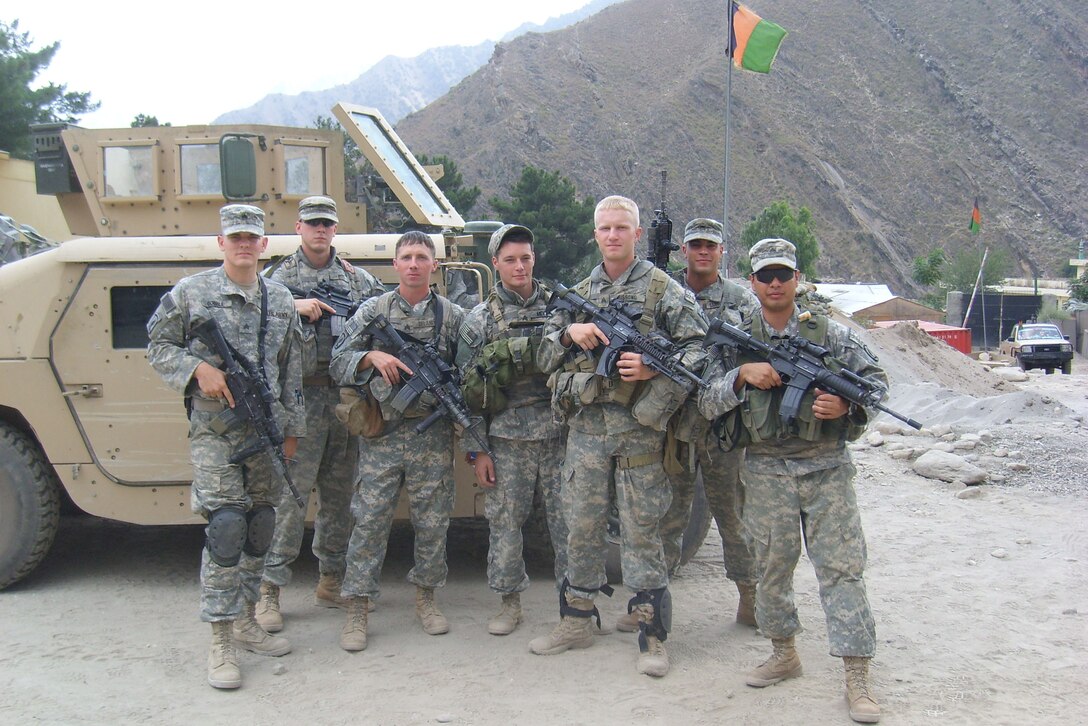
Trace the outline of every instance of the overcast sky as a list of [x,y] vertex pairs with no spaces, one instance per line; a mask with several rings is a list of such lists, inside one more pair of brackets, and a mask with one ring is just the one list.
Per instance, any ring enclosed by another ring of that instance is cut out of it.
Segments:
[[458,2],[435,0],[360,0],[352,3],[242,2],[195,0],[155,3],[126,0],[92,0],[78,3],[23,2],[23,7],[7,8],[0,16],[7,24],[18,19],[20,32],[30,32],[34,50],[58,40],[61,46],[53,62],[37,81],[67,84],[69,90],[90,92],[101,108],[81,118],[81,125],[98,128],[127,127],[140,112],[177,125],[208,123],[226,111],[249,106],[267,94],[318,90],[349,82],[387,55],[412,57],[434,46],[474,45],[486,39],[496,40],[525,22],[539,23],[586,5],[590,0],[462,0]]

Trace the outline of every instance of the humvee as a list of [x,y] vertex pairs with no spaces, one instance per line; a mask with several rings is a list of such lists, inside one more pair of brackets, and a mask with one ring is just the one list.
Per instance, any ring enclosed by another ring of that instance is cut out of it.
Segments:
[[[35,128],[37,193],[56,195],[71,231],[81,236],[46,251],[0,267],[0,497],[0,590],[30,573],[48,552],[58,526],[61,501],[65,496],[82,512],[127,523],[152,525],[200,523],[189,507],[191,472],[187,442],[187,423],[180,396],[165,386],[146,361],[146,323],[162,295],[182,277],[222,263],[216,240],[219,208],[229,201],[247,201],[265,210],[269,260],[292,253],[300,243],[294,231],[299,199],[321,193],[337,199],[340,222],[335,244],[340,255],[366,268],[391,288],[397,281],[391,262],[397,234],[374,234],[368,227],[368,208],[382,201],[364,193],[364,202],[347,200],[341,131],[252,125],[164,127],[97,130],[61,125]],[[498,222],[465,222],[377,110],[340,103],[332,110],[417,228],[432,232],[441,266],[432,283],[462,305],[476,304],[494,282],[485,248]],[[453,518],[483,518],[483,494],[466,464],[454,456],[457,483]],[[685,550],[685,562],[700,544],[708,526],[705,503],[700,500]],[[307,521],[312,521],[317,498],[312,496]],[[397,517],[408,518],[403,500]]]

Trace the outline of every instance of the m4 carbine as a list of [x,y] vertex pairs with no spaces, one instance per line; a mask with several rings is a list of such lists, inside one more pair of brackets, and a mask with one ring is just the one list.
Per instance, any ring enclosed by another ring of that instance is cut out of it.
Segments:
[[828,349],[799,336],[791,336],[774,347],[756,339],[747,332],[716,318],[711,324],[704,342],[705,347],[725,346],[754,355],[767,361],[780,376],[786,388],[780,408],[780,416],[783,423],[788,423],[797,416],[804,393],[813,388],[838,396],[854,404],[884,412],[906,423],[916,429],[922,429],[922,424],[884,406],[882,402],[887,394],[887,388],[847,369],[835,373],[827,368],[824,359],[831,353]]
[[217,416],[218,425],[224,432],[244,423],[249,423],[255,433],[255,441],[232,455],[229,462],[238,464],[263,450],[267,453],[274,472],[285,481],[293,498],[300,508],[305,507],[305,501],[290,477],[287,467],[287,458],[283,450],[284,437],[274,417],[273,405],[278,398],[269,387],[262,370],[239,353],[227,342],[214,318],[209,318],[191,329],[192,334],[223,360],[221,368],[225,373],[226,381],[235,405]]
[[467,405],[461,393],[459,372],[455,368],[444,361],[433,344],[423,342],[406,333],[398,332],[384,315],[379,314],[362,330],[386,346],[413,372],[409,375],[401,374],[404,378],[400,389],[391,404],[394,409],[403,414],[426,392],[437,402],[437,408],[420,423],[415,426],[416,433],[420,435],[440,418],[445,417],[462,427],[475,441],[479,449],[495,459],[485,440],[477,428],[483,418],[471,416]]
[[326,280],[320,282],[308,292],[293,286],[287,286],[293,297],[297,299],[315,299],[332,308],[334,312],[330,313],[326,310],[322,310],[322,316],[320,320],[329,320],[332,336],[338,338],[346,321],[353,316],[361,303],[351,299],[349,290],[338,287]]
[[601,308],[588,301],[569,288],[557,283],[553,289],[554,294],[549,305],[549,310],[565,310],[575,315],[581,313],[587,316],[587,321],[596,325],[610,341],[600,353],[595,372],[602,377],[608,377],[615,372],[620,352],[635,352],[640,354],[644,364],[682,386],[690,393],[695,387],[706,388],[708,384],[699,376],[686,368],[681,361],[684,351],[674,343],[659,336],[643,335],[634,324],[643,314],[636,308],[619,300],[613,300],[606,308]]

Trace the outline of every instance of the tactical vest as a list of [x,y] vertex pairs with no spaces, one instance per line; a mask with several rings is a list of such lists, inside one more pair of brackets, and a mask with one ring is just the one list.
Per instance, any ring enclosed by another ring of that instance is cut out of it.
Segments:
[[[784,425],[779,414],[785,387],[779,386],[768,390],[749,387],[738,409],[743,431],[735,431],[734,436],[739,435],[738,446],[797,437],[805,441],[856,440],[864,430],[864,426],[851,422],[848,415],[830,420],[817,419],[812,410],[816,394],[814,388],[806,392],[802,398],[797,418]],[[821,315],[813,315],[809,320],[799,323],[800,336],[815,344],[826,347],[829,319]],[[755,339],[768,344],[772,342],[761,315],[752,320],[750,333]],[[766,362],[757,356],[741,353],[738,357],[737,366],[747,363]],[[836,373],[842,370],[843,364],[831,356],[824,360],[829,370]]]

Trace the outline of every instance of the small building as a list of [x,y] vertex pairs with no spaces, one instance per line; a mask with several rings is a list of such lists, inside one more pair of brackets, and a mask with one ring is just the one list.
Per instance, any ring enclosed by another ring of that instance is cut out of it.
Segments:
[[893,294],[887,286],[882,284],[850,284],[816,283],[816,292],[831,299],[831,305],[848,317],[867,320],[872,323],[891,321],[910,320],[943,323],[946,315],[941,311]]

